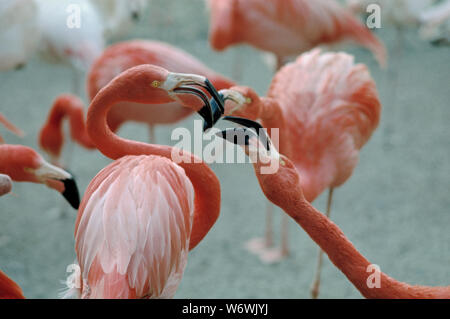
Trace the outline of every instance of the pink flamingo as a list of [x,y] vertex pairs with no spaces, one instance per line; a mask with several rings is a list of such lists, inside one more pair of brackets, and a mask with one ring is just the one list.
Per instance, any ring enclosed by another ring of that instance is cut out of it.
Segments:
[[[366,66],[354,63],[353,57],[344,53],[322,53],[317,49],[299,56],[296,61],[285,66],[276,74],[269,89],[268,96],[260,98],[252,89],[243,87],[234,87],[229,90],[220,91],[224,98],[234,101],[231,105],[227,104],[225,114],[240,116],[253,120],[260,119],[264,127],[280,129],[280,142],[277,146],[282,153],[291,158],[302,177],[302,186],[306,199],[312,203],[325,189],[329,189],[327,215],[330,216],[333,189],[343,184],[351,175],[358,162],[359,151],[368,140],[379,123],[381,108],[375,84]],[[284,216],[281,249],[263,251],[262,258],[271,262],[276,261],[288,254],[287,221]],[[250,249],[259,252],[272,244],[271,225],[271,214],[269,209],[266,236],[265,240],[250,241]],[[313,297],[317,297],[320,283],[320,272],[323,252],[319,252],[318,265],[312,291]]]
[[[119,43],[108,47],[96,61],[89,72],[87,83],[87,90],[91,101],[99,91],[118,75],[129,68],[143,64],[154,64],[174,72],[199,74],[208,78],[218,90],[233,86],[233,82],[209,69],[194,57],[180,49],[161,42],[153,41],[133,40]],[[47,121],[41,129],[39,137],[39,145],[44,150],[58,163],[63,145],[62,121],[66,115],[70,118],[71,132],[72,139],[85,148],[91,149],[95,147],[85,130],[83,104],[80,99],[72,95],[64,94],[56,99],[49,113]],[[171,101],[164,105],[152,105],[150,108],[148,104],[130,102],[116,102],[107,116],[107,122],[112,131],[116,132],[125,121],[133,121],[147,124],[150,129],[150,140],[154,142],[153,125],[175,123],[194,113],[191,109],[183,107],[178,101]]]
[[[263,130],[259,131],[264,145],[256,138],[254,133],[245,128],[224,130],[221,135],[229,141],[248,141],[243,146],[246,153],[254,159],[254,169],[261,188],[268,200],[279,207],[298,224],[300,225],[328,256],[331,261],[366,298],[425,299],[435,298],[439,299],[450,298],[450,286],[444,287],[415,286],[395,280],[382,272],[374,269],[373,265],[363,256],[347,238],[337,225],[310,204],[303,192],[303,176],[293,161],[284,156],[279,154]],[[279,168],[274,174],[264,174],[262,169],[267,165],[273,165],[274,161],[278,163]],[[245,122],[241,120],[239,122],[251,128],[261,128],[257,123]],[[234,139],[235,135],[248,136],[247,140],[242,138]],[[268,152],[264,147],[268,142],[270,146]]]
[[[173,296],[182,277],[187,258],[187,253],[201,241],[216,221],[220,210],[220,184],[214,173],[207,165],[190,153],[174,149],[168,146],[147,144],[123,139],[113,133],[107,123],[107,114],[115,104],[126,102],[146,104],[166,104],[177,101],[194,110],[199,110],[198,96],[210,107],[204,92],[196,87],[207,88],[218,104],[222,104],[217,93],[203,76],[174,73],[153,65],[141,65],[127,70],[115,78],[97,94],[90,105],[87,117],[87,131],[92,141],[104,155],[116,161],[104,168],[90,183],[80,206],[75,229],[76,252],[81,271],[78,281],[82,285],[73,292],[84,298],[165,298]],[[183,159],[176,165],[171,159],[174,151]]]
[[344,7],[334,0],[318,0],[312,1],[302,0],[209,0],[211,12],[210,25],[210,42],[213,48],[220,51],[237,44],[245,43],[264,51],[271,52],[277,56],[277,70],[283,65],[287,57],[297,55],[307,51],[319,45],[332,45],[346,40],[350,40],[372,51],[378,61],[383,67],[386,63],[386,51],[382,43]]

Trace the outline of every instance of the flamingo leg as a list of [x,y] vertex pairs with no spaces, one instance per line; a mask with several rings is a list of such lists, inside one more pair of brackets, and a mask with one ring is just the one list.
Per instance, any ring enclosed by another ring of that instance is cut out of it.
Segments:
[[[316,268],[316,270],[313,283],[310,292],[311,292],[311,296],[313,299],[317,299],[319,294],[320,282],[320,278],[323,259],[323,251],[319,248],[318,260]],[[330,216],[331,210],[331,206],[333,194],[333,188],[329,189],[328,197],[326,213],[327,218],[331,217]]]
[[157,144],[156,142],[155,129],[154,125],[150,124],[148,126],[149,142],[149,143],[153,144]]
[[284,66],[285,62],[283,57],[279,55],[276,55],[276,68],[275,73],[277,72]]
[[273,245],[273,215],[274,205],[267,200],[266,207],[266,225],[265,234],[263,238],[259,237],[251,239],[245,244],[245,248],[250,252],[257,255],[260,255],[266,251],[270,247]]
[[233,60],[232,73],[232,77],[235,81],[240,82],[242,81],[242,77],[243,71],[242,73],[243,67],[243,62],[242,64],[243,59],[243,55],[241,50],[237,49],[235,49],[233,55]]
[[[270,264],[276,263],[281,261],[285,258],[289,256],[288,241],[288,223],[289,217],[285,213],[282,217],[281,238],[281,247],[274,248],[270,249],[270,247],[265,247],[267,248],[260,253],[260,258],[263,263]],[[272,204],[269,205],[273,206]]]
[[285,257],[289,256],[289,243],[288,245],[289,238],[288,234],[289,228],[289,217],[287,214],[283,214],[282,217],[281,242],[281,253],[283,257]]

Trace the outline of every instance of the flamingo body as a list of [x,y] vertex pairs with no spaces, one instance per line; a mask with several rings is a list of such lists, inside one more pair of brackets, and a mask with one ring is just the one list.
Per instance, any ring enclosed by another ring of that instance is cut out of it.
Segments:
[[217,50],[223,50],[231,45],[246,43],[265,51],[271,52],[282,58],[297,55],[323,44],[334,44],[346,40],[351,40],[372,51],[381,65],[385,65],[386,59],[385,48],[379,40],[347,10],[339,5],[336,1],[324,0],[309,1],[305,0],[210,0],[211,17],[210,40],[212,47]]
[[300,56],[294,63],[287,65],[277,73],[272,82],[268,95],[278,101],[286,119],[286,127],[289,131],[289,137],[293,150],[291,157],[302,176],[303,187],[307,200],[312,201],[327,188],[340,186],[349,178],[357,164],[359,156],[359,151],[368,140],[378,125],[381,111],[381,106],[375,84],[366,66],[361,64],[355,65],[352,56],[344,53],[322,53],[318,49]]
[[79,211],[75,229],[76,249],[81,268],[83,287],[82,297],[89,298],[172,298],[181,279],[187,260],[194,208],[194,189],[184,170],[165,157],[141,155],[143,156],[126,156],[114,162],[102,170],[92,181],[87,190]]

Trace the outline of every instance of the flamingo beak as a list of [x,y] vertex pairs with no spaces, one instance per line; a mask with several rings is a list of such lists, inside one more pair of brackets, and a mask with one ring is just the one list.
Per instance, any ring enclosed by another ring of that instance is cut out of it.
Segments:
[[[45,184],[50,187],[58,190],[74,209],[78,209],[80,204],[80,198],[78,188],[74,178],[70,173],[46,162],[43,162],[39,168],[34,171],[35,176],[41,181]],[[61,188],[60,183],[64,184]]]
[[[204,105],[197,113],[205,120],[203,130],[205,131],[210,128],[212,128],[224,113],[224,103],[223,96],[217,92],[215,88],[207,78],[202,76],[189,74],[170,73],[164,85],[165,89],[176,93],[180,93],[191,94],[201,99]],[[204,90],[210,94],[212,100],[209,100]]]
[[233,112],[237,110],[243,106],[244,104],[249,103],[249,98],[244,97],[240,92],[230,89],[222,89],[224,90],[220,90],[219,94],[221,94],[223,98],[224,102],[228,100],[232,101],[237,105],[229,111],[227,109],[226,112],[228,114],[233,114]]
[[[226,116],[222,119],[244,126],[243,128],[235,128],[227,129],[217,133],[218,136],[224,139],[237,145],[247,146],[249,145],[249,141],[252,136],[256,136],[262,144],[266,149],[267,151],[271,151],[271,141],[262,125],[257,122],[248,119],[237,117],[230,116]],[[255,131],[256,132],[252,132],[251,129]]]

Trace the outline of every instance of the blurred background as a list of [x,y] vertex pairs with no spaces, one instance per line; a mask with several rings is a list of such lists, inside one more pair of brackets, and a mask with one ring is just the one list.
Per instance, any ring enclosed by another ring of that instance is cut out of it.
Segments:
[[[332,219],[370,261],[380,266],[382,271],[398,280],[421,285],[442,286],[450,284],[450,213],[450,156],[449,137],[450,120],[449,101],[450,47],[435,47],[418,37],[417,27],[404,29],[404,42],[400,55],[392,55],[398,44],[397,34],[393,28],[384,27],[376,32],[388,48],[390,56],[388,69],[382,71],[368,51],[352,46],[339,48],[354,55],[356,62],[367,64],[377,84],[383,107],[381,125],[361,152],[360,161],[351,178],[335,192]],[[309,290],[316,262],[317,246],[294,221],[290,223],[291,257],[277,264],[265,265],[255,256],[248,253],[243,246],[248,239],[263,234],[266,202],[255,177],[252,166],[248,164],[212,164],[212,168],[220,180],[222,188],[222,206],[220,218],[203,242],[189,254],[188,264],[176,298],[309,298]],[[73,232],[76,212],[63,204],[60,195],[44,187],[27,183],[14,183],[13,193],[0,199],[0,267],[20,285],[28,298],[56,298],[67,275],[65,268],[75,260]],[[265,94],[274,74],[259,51],[247,46],[231,48],[224,52],[213,52],[208,42],[208,13],[204,0],[152,0],[130,31],[114,41],[134,38],[161,40],[186,50],[214,70],[232,79],[236,56],[242,58],[239,83],[253,88],[261,95]],[[69,66],[47,62],[34,55],[22,69],[0,72],[0,112],[27,133],[22,139],[0,129],[7,143],[29,145],[38,151],[37,134],[55,97],[72,89],[73,77]],[[110,160],[99,153],[74,146],[70,169],[76,177],[82,193],[90,181]],[[325,257],[321,291],[321,298],[361,298],[360,294]],[[182,126],[192,129],[192,119],[200,117],[195,115],[181,123],[156,128],[156,137],[159,144],[175,145],[170,139],[173,128]],[[146,141],[148,136],[147,126],[130,123],[124,125],[118,134],[132,139]],[[313,205],[325,212],[326,192]],[[276,210],[275,230],[278,235],[281,211]],[[67,211],[65,215],[59,214],[62,207]],[[89,102],[84,91],[83,100]]]

